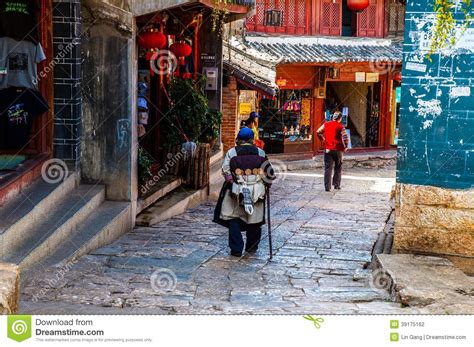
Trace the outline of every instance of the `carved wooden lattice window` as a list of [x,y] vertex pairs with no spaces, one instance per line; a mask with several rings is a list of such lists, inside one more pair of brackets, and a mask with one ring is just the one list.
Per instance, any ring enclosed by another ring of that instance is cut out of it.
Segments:
[[357,36],[368,37],[377,37],[377,23],[378,25],[377,16],[378,3],[382,0],[370,0],[370,4],[362,13],[358,14]]
[[276,33],[297,34],[305,34],[309,33],[309,29],[307,25],[307,18],[309,11],[309,6],[310,0],[256,0],[256,14],[246,20],[246,26],[249,31]]
[[341,35],[342,25],[342,0],[321,0],[321,8],[320,29],[320,33],[324,35]]
[[386,0],[386,22],[387,34],[393,36],[403,36],[404,31],[405,9],[405,5],[401,4],[398,0]]
[[274,10],[267,10],[265,13],[265,25],[268,26],[282,26],[283,24],[283,18],[282,11]]

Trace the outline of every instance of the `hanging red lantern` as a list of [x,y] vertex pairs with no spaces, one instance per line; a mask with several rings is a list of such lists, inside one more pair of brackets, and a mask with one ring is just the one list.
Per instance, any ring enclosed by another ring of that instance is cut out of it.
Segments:
[[192,47],[188,44],[183,41],[179,41],[174,43],[169,47],[169,49],[175,56],[179,58],[181,66],[185,64],[185,57],[191,55],[192,51]]
[[400,72],[396,72],[393,77],[393,80],[400,83],[402,82],[402,73]]
[[160,32],[155,30],[151,30],[140,34],[138,36],[138,42],[140,46],[146,49],[158,49],[160,50],[166,46],[167,40],[166,35]]
[[370,4],[370,0],[347,0],[347,5],[350,11],[361,12],[367,8]]

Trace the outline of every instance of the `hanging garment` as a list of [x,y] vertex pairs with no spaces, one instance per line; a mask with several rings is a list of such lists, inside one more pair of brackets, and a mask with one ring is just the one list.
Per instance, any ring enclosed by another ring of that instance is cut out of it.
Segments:
[[138,123],[142,125],[148,125],[149,115],[149,113],[147,112],[139,112],[138,115]]
[[40,44],[34,44],[28,41],[17,41],[8,37],[0,37],[0,70],[6,70],[6,74],[0,74],[0,89],[4,89],[10,87],[15,87],[37,89],[38,81],[37,68],[37,64],[46,59],[46,57]]
[[139,112],[147,112],[148,110],[148,103],[146,99],[142,97],[139,97],[137,101],[138,108]]
[[6,36],[21,41],[29,41],[35,43],[35,44],[39,42],[37,13],[39,8],[38,5],[39,1],[31,0],[0,0],[0,36]]
[[37,90],[12,87],[0,91],[0,120],[1,128],[6,130],[3,134],[4,139],[0,141],[6,148],[15,149],[20,149],[26,146],[30,139],[30,134],[33,118],[46,112],[49,108],[46,101]]
[[137,91],[138,97],[145,98],[147,95],[148,86],[147,85],[145,82],[138,82]]

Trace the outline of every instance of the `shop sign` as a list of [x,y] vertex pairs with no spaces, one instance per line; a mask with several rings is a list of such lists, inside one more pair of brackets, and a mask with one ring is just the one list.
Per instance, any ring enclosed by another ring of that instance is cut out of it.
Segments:
[[379,73],[367,73],[366,76],[366,82],[379,82]]
[[252,104],[250,103],[240,103],[239,106],[239,111],[240,115],[250,115],[250,114],[252,111]]
[[215,66],[216,62],[216,55],[212,54],[205,53],[201,53],[201,55],[200,56],[202,65],[207,66]]
[[364,72],[356,72],[355,75],[355,82],[366,82],[366,73]]
[[0,68],[0,75],[6,75],[7,73],[7,69],[5,68]]

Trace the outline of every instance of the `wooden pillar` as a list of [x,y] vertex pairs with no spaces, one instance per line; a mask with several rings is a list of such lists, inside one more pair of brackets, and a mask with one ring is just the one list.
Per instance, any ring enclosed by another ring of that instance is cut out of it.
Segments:
[[[36,119],[34,128],[32,130],[32,136],[36,137],[33,144],[34,148],[37,153],[45,153],[52,154],[53,140],[54,116],[54,78],[53,73],[47,73],[44,78],[39,79],[39,89],[51,109],[47,113]],[[38,71],[44,71],[46,66],[50,66],[54,56],[53,43],[52,0],[42,0],[41,3],[38,24],[39,22],[39,36],[42,47],[46,56],[46,60],[38,65]]]
[[316,132],[320,126],[324,123],[324,99],[317,98],[316,95],[313,95],[313,111],[311,129],[312,127],[313,141],[313,155],[317,155],[321,150],[322,144],[318,137]]
[[388,73],[381,78],[381,90],[380,103],[381,111],[380,116],[382,117],[380,126],[379,137],[379,146],[383,146],[385,150],[390,148],[390,134],[391,116],[391,112],[389,111],[390,99],[391,78],[391,73]]

